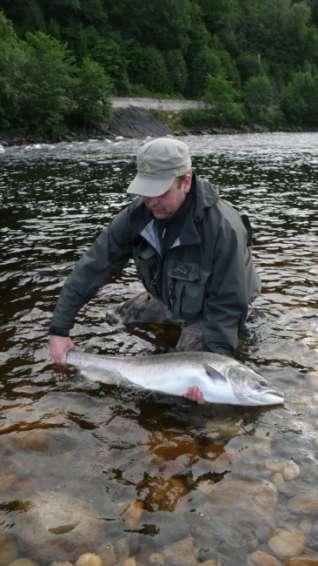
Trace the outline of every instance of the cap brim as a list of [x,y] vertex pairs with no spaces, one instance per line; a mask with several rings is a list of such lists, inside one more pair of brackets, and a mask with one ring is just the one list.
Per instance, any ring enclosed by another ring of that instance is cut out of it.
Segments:
[[138,173],[130,184],[127,190],[128,193],[130,193],[146,197],[157,197],[162,195],[169,190],[176,177],[174,176],[164,179],[161,178],[157,179],[153,177],[149,176],[143,176]]

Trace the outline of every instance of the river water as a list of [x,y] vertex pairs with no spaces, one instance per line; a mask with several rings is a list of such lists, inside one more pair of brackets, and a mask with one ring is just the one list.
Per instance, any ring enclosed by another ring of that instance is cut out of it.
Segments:
[[[282,407],[252,409],[217,406],[197,406],[186,400],[85,383],[73,370],[58,371],[48,362],[46,350],[48,323],[59,292],[71,266],[113,216],[130,201],[124,190],[135,172],[134,155],[141,141],[124,139],[1,148],[0,159],[1,264],[0,373],[0,566],[8,565],[16,558],[29,558],[44,566],[56,560],[75,562],[81,554],[89,552],[101,556],[104,566],[112,564],[150,564],[193,565],[212,560],[221,565],[265,564],[271,555],[281,565],[289,558],[318,553],[318,448],[317,229],[318,133],[272,134],[197,136],[183,138],[190,144],[195,170],[217,184],[222,196],[249,214],[255,230],[254,258],[263,282],[262,294],[256,303],[258,313],[247,339],[240,345],[239,357],[286,393],[286,404]],[[173,342],[173,332],[151,327],[122,329],[105,322],[105,312],[140,290],[132,263],[125,272],[97,295],[81,312],[74,330],[76,345],[91,352],[133,354],[166,351]]]

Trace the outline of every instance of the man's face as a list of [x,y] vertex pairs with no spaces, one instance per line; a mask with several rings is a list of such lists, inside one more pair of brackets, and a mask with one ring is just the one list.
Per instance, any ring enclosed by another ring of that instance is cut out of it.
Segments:
[[152,213],[154,217],[160,220],[168,219],[174,215],[183,203],[187,194],[191,187],[191,175],[186,175],[183,180],[175,179],[168,191],[158,197],[144,197],[143,201],[145,205]]

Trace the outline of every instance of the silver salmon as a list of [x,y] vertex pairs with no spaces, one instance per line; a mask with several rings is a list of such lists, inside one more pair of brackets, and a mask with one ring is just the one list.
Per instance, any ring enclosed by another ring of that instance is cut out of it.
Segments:
[[185,352],[131,357],[127,356],[108,356],[88,354],[77,350],[71,350],[66,358],[68,363],[80,369],[89,380],[103,383],[124,384],[162,393],[179,396],[184,396],[189,387],[197,386],[202,391],[205,401],[211,403],[247,406],[259,406],[284,404],[284,396],[280,391],[269,385],[266,379],[234,359],[223,355],[206,352]]

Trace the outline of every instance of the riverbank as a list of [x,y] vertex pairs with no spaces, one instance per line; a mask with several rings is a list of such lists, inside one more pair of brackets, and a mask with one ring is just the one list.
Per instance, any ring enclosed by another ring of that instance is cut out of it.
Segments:
[[112,115],[109,123],[104,126],[96,128],[69,131],[59,138],[52,139],[26,134],[4,133],[0,131],[0,148],[11,145],[20,145],[30,143],[42,143],[66,141],[85,141],[89,139],[102,139],[106,138],[113,139],[119,136],[127,138],[143,138],[149,136],[156,137],[168,135],[180,135],[223,134],[265,132],[269,131],[267,127],[256,125],[243,125],[239,127],[216,127],[209,124],[207,119],[208,105],[202,101],[188,100],[181,100],[122,97],[113,97],[112,102]]

